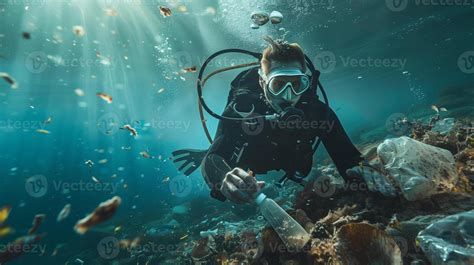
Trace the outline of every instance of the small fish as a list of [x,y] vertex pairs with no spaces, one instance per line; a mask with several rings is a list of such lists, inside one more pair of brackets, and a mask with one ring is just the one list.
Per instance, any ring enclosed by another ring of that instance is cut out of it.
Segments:
[[438,109],[442,112],[447,112],[448,110],[446,108],[442,107]]
[[153,158],[147,151],[143,151],[139,153],[141,154],[140,155],[145,158],[150,158],[148,159]]
[[91,167],[95,164],[90,160],[88,160],[85,162],[85,166],[86,165],[90,167]]
[[435,105],[433,105],[432,104],[431,109],[438,113],[440,112],[439,108]]
[[0,210],[0,224],[5,222],[8,218],[11,210],[11,206],[7,206],[9,205],[2,207]]
[[195,73],[197,71],[197,67],[196,66],[192,66],[194,67],[184,68],[183,71],[185,73]]
[[118,225],[120,226],[115,227],[114,229],[114,233],[118,233],[122,230],[122,226]]
[[57,217],[57,222],[59,222],[65,219],[69,216],[71,209],[71,204],[66,204],[60,212]]
[[160,11],[160,14],[164,17],[168,17],[172,15],[172,11],[169,8],[161,6],[159,7]]
[[15,232],[14,231],[10,226],[0,226],[0,237],[4,237],[9,235]]
[[46,124],[50,124],[52,121],[52,117],[49,117],[42,123]]
[[138,135],[137,130],[130,125],[126,124],[128,125],[124,125],[123,128],[124,129],[128,130],[132,136],[136,136]]
[[50,134],[51,132],[47,130],[43,129],[39,129],[35,131],[42,134]]
[[95,177],[93,176],[91,177],[94,182],[99,183],[101,182]]
[[190,235],[187,234],[183,236],[179,239],[182,240],[186,239],[186,238]]
[[162,183],[168,183],[170,181],[170,177],[165,177],[162,181]]
[[112,98],[111,96],[105,93],[100,92],[96,94],[96,95],[105,101],[109,104],[111,104],[113,99]]
[[18,88],[18,84],[8,73],[4,72],[0,72],[0,77],[2,77],[9,85],[10,83],[10,85],[12,89],[16,89]]

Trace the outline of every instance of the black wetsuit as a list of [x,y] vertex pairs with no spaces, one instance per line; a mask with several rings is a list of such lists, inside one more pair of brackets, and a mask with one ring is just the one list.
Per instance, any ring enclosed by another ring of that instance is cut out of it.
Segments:
[[[304,120],[297,123],[280,123],[259,119],[257,124],[249,127],[248,122],[220,121],[214,141],[202,163],[202,173],[211,190],[211,196],[224,202],[225,198],[219,190],[227,169],[214,162],[216,157],[223,158],[231,168],[239,167],[245,170],[251,170],[256,174],[263,174],[272,170],[283,170],[287,173],[292,174],[298,173],[303,176],[307,176],[312,168],[313,158],[313,146],[319,136],[341,175],[346,178],[345,171],[363,160],[360,153],[351,142],[334,112],[318,99],[317,95],[308,90],[302,97],[295,107],[304,111]],[[274,113],[264,98],[263,91],[259,84],[258,68],[253,68],[239,74],[232,82],[227,105],[222,116],[241,118],[243,114],[236,112],[248,112],[253,109],[254,115],[265,115]]]

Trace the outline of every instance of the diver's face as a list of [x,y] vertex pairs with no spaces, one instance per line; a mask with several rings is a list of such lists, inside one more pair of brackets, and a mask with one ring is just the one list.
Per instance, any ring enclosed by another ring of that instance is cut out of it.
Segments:
[[298,64],[287,64],[283,65],[279,65],[271,69],[265,74],[261,69],[260,84],[264,91],[264,95],[276,112],[280,112],[289,107],[293,107],[298,103],[301,98],[303,93],[309,88],[309,79]]

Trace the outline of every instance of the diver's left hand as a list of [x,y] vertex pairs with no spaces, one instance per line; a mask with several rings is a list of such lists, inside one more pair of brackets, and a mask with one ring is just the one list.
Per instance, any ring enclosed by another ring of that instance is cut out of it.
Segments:
[[346,171],[346,174],[352,177],[356,177],[363,178],[365,181],[369,190],[372,192],[376,192],[380,193],[385,196],[390,197],[396,197],[397,193],[395,189],[391,183],[387,179],[387,178],[371,166],[362,164],[363,165],[356,166]]

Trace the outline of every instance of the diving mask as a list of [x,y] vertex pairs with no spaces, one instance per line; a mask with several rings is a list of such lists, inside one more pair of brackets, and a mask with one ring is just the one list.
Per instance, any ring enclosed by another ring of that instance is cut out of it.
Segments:
[[309,76],[305,74],[298,68],[290,67],[292,68],[277,68],[271,71],[269,75],[265,75],[260,68],[259,74],[266,83],[266,90],[274,96],[278,96],[288,89],[291,89],[294,94],[298,96],[302,94],[308,90],[311,86],[311,80]]

